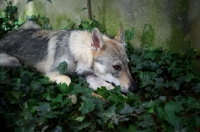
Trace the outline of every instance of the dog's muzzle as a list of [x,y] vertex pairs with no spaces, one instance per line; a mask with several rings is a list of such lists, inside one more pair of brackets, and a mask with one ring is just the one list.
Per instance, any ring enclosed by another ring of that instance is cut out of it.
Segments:
[[[131,86],[127,88],[128,87],[121,87],[121,93],[123,94],[127,94],[129,92],[135,92],[137,89],[137,85],[133,82]],[[109,83],[115,87],[116,85],[112,82],[105,81],[108,83]]]
[[135,92],[137,89],[137,85],[135,83],[131,83],[133,84],[129,87],[127,87],[129,88],[121,87],[121,93],[126,95],[127,93],[131,92]]

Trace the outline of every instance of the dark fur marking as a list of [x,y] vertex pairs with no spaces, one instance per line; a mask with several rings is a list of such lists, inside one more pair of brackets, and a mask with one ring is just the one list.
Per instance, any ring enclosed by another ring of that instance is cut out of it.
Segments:
[[[39,37],[33,37],[31,36],[38,32],[38,30],[17,30],[9,33],[9,35],[4,38],[0,41],[0,52],[3,51],[8,54],[9,54],[18,58],[20,62],[27,62],[27,64],[34,64],[38,62],[38,60],[43,60],[45,56],[46,57],[49,38],[47,36],[45,37],[37,36]],[[25,55],[27,56],[24,56]]]

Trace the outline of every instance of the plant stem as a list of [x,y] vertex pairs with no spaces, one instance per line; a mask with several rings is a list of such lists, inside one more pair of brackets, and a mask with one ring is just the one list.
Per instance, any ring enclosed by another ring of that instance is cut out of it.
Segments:
[[92,20],[92,16],[91,5],[91,0],[87,0],[88,13],[88,17],[91,21]]

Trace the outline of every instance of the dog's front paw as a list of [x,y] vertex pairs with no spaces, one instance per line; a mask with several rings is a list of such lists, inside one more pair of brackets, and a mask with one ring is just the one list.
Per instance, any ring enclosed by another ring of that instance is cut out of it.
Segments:
[[105,82],[105,85],[106,89],[110,90],[115,88],[114,87],[114,86],[109,83]]
[[56,72],[52,72],[45,75],[48,76],[50,79],[50,81],[54,81],[58,84],[61,83],[66,83],[68,86],[71,82],[71,79],[67,76],[66,75],[62,75]]
[[57,76],[55,80],[57,84],[58,82],[58,84],[61,83],[66,83],[68,86],[71,82],[71,80],[68,76],[62,75],[58,76]]
[[99,87],[103,86],[107,87],[105,88],[109,90],[114,89],[114,86],[109,83],[108,83],[100,78],[94,75],[90,75],[86,77],[87,82],[89,83],[89,87],[95,90]]

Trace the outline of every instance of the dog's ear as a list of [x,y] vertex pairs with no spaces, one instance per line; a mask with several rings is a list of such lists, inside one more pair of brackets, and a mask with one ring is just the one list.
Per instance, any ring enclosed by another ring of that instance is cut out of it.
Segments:
[[98,51],[105,50],[106,46],[106,44],[104,42],[99,30],[96,28],[95,27],[92,33],[92,38],[91,49],[94,51]]
[[124,45],[125,45],[125,38],[124,29],[122,25],[120,29],[118,32],[118,34],[113,38],[116,40]]

